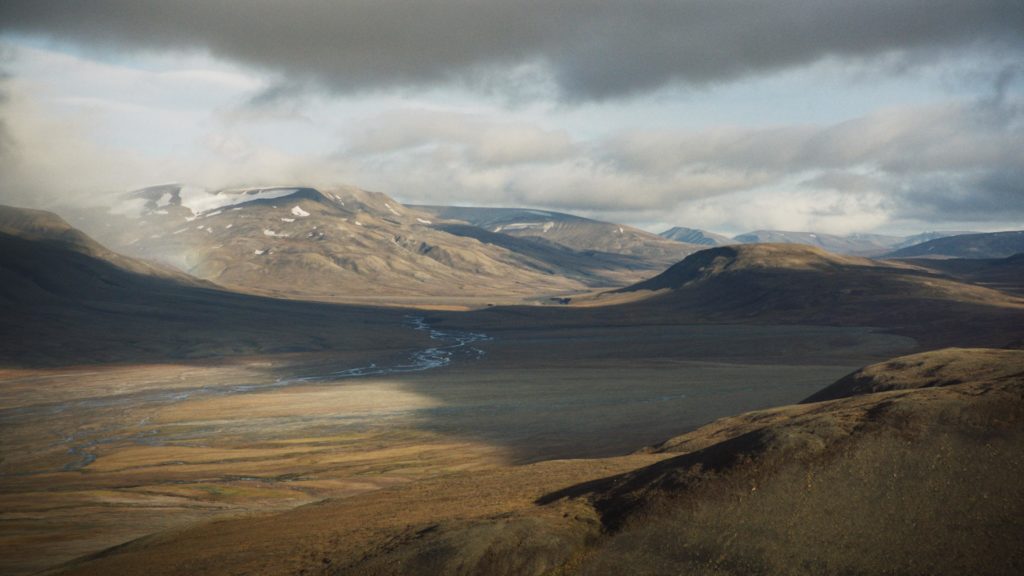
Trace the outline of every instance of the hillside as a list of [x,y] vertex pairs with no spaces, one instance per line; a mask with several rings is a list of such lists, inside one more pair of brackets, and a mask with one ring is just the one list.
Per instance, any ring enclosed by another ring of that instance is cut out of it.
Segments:
[[1006,383],[1024,385],[1024,366],[1021,350],[967,349],[951,348],[908,356],[866,367],[847,376],[805,399],[802,403],[812,403],[873,393],[959,385],[967,381],[986,386],[999,386]]
[[946,275],[964,281],[985,286],[1020,295],[1024,295],[1024,253],[1004,258],[991,259],[973,258],[925,258],[903,259],[902,261]]
[[833,254],[809,246],[778,244],[757,244],[712,248],[693,255],[651,279],[616,291],[620,293],[654,292],[647,302],[691,311],[699,316],[744,318],[788,316],[790,321],[834,322],[888,325],[897,318],[910,318],[927,311],[926,306],[942,306],[941,302],[1019,308],[1024,302],[993,290],[954,281],[908,265]]
[[[1017,479],[1024,470],[1024,351],[959,349],[901,358],[865,369],[861,374],[903,382],[894,390],[869,394],[870,382],[838,400],[781,407],[725,418],[631,456],[601,460],[565,460],[447,477],[347,499],[333,500],[272,516],[223,521],[141,539],[67,566],[64,574],[132,573],[144,569],[153,574],[209,573],[440,574],[619,574],[712,573],[716,574],[871,573],[929,574],[1014,573],[1024,560],[1019,542],[1023,535],[1024,493]],[[922,362],[959,378],[935,388],[917,368]],[[979,355],[1000,361],[987,375],[973,377]]]
[[935,239],[888,253],[885,257],[892,258],[913,258],[917,257],[938,258],[1005,258],[1020,253],[1024,253],[1024,231],[1009,231],[1004,232],[973,234],[967,234]]
[[[5,256],[6,272],[12,275],[15,258],[25,261],[34,259],[27,246],[48,250],[48,254],[59,254],[65,258],[87,257],[108,263],[119,271],[163,278],[185,285],[203,285],[199,281],[169,267],[128,258],[109,250],[55,214],[45,211],[17,208],[0,205],[0,234],[6,247]],[[72,266],[55,266],[48,271],[42,263],[34,262],[34,268],[39,272],[45,272],[80,295],[94,286],[89,273],[71,278],[61,275],[76,272]],[[20,290],[15,287],[13,275],[9,282],[0,287],[9,299],[30,298],[43,294],[35,290]]]
[[428,212],[441,219],[460,221],[493,232],[521,238],[531,238],[565,247],[588,256],[599,256],[611,254],[634,258],[649,270],[661,269],[701,248],[700,246],[675,242],[630,226],[598,221],[562,213],[548,211],[512,208],[489,208],[434,206],[416,206],[421,210]]
[[398,312],[279,301],[225,292],[178,272],[111,252],[52,213],[4,207],[0,210],[0,303],[5,320],[0,327],[0,360],[10,365],[61,364],[72,362],[137,361],[339,349],[391,348],[414,336],[383,334],[380,330],[391,332],[401,316]]

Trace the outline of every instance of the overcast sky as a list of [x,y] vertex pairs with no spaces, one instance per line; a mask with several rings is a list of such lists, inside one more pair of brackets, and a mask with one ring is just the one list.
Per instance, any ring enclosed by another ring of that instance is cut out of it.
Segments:
[[510,0],[336,1],[92,0],[87,2],[0,1],[0,203],[54,208],[65,202],[105,202],[126,190],[170,181],[209,186],[346,183],[387,193],[404,202],[547,207],[655,229],[678,225],[735,233],[760,228],[849,232],[1024,229],[1024,4],[1019,0],[858,0],[692,1]]

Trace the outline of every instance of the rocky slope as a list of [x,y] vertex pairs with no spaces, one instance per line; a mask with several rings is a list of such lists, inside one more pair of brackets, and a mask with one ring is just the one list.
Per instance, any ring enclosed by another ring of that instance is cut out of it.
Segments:
[[[424,301],[443,303],[503,301],[629,284],[691,252],[692,248],[638,231],[572,217],[539,224],[535,235],[528,226],[508,223],[497,232],[480,228],[434,210],[404,206],[386,195],[348,187],[321,190],[301,187],[257,188],[209,192],[176,184],[139,190],[101,219],[94,216],[82,220],[102,241],[129,254],[168,263],[198,277],[232,289],[281,297],[335,301],[388,300],[392,303]],[[612,236],[610,240],[589,244],[590,228],[596,225]]]
[[556,244],[588,256],[618,255],[630,258],[638,265],[648,270],[661,269],[702,248],[698,245],[675,242],[629,226],[594,220],[557,212],[511,208],[489,208],[430,206],[418,206],[439,218],[460,221],[491,232],[522,238],[529,238],[552,244]]

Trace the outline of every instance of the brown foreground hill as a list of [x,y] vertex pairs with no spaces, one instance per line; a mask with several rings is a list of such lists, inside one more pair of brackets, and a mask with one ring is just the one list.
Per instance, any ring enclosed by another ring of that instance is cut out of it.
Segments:
[[[839,399],[765,410],[726,418],[632,456],[605,460],[555,461],[427,481],[344,500],[327,501],[276,515],[218,522],[145,538],[64,567],[64,574],[651,574],[1017,574],[1024,565],[1024,489],[1018,481],[1024,470],[1024,350],[947,349],[898,359],[868,368],[830,388]],[[979,356],[990,369],[980,376],[976,369]],[[927,374],[933,370],[945,375],[938,385]]]

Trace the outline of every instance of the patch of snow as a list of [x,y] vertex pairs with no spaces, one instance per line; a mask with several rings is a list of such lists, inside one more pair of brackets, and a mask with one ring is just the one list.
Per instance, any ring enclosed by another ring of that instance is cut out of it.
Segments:
[[622,227],[618,227],[618,233],[623,235],[624,231]]
[[543,232],[545,233],[551,230],[554,226],[554,222],[550,221],[543,225]]
[[311,214],[302,209],[300,206],[296,205],[291,210],[291,214],[292,214],[298,217],[307,217]]
[[503,226],[496,226],[494,230],[495,233],[499,233],[503,230]]
[[188,208],[195,214],[210,212],[254,201],[274,199],[289,196],[297,192],[298,188],[278,188],[254,189],[235,192],[228,192],[212,193],[202,188],[192,187],[182,187],[179,193],[182,205]]
[[357,221],[353,222],[358,226],[364,226],[363,223],[362,223],[357,220]]
[[233,227],[233,223],[225,226],[225,229],[231,229]]
[[539,227],[543,225],[540,223],[514,223],[503,226],[503,229],[510,230],[521,230]]
[[258,249],[254,250],[254,252],[255,255],[263,255],[266,251],[267,250],[263,250]]
[[220,210],[216,210],[210,213],[206,213],[202,216],[207,217],[212,217],[220,214],[224,211]]
[[171,233],[174,235],[176,235],[184,232],[188,230],[188,228],[182,228]]
[[163,234],[154,234],[149,237],[152,239],[157,239],[163,236],[161,235]]
[[286,218],[282,217],[281,220],[281,221],[289,223],[293,222],[296,220],[293,218]]
[[173,198],[173,194],[170,192],[164,192],[161,196],[157,202],[157,206],[160,207],[169,206],[171,201]]
[[384,203],[385,207],[393,214],[400,217],[400,213],[393,208],[389,203]]
[[417,217],[416,219],[419,223],[424,224],[428,224],[426,225],[432,224],[432,221],[430,220],[425,219]]
[[197,230],[201,230],[205,228],[204,224],[196,227]]
[[169,212],[166,210],[157,210],[152,213],[162,215],[167,215]]
[[269,237],[286,238],[289,236],[288,234],[280,233],[270,229],[264,229],[263,232],[264,235]]
[[813,233],[810,233],[809,236],[813,238],[817,238],[817,235]]

